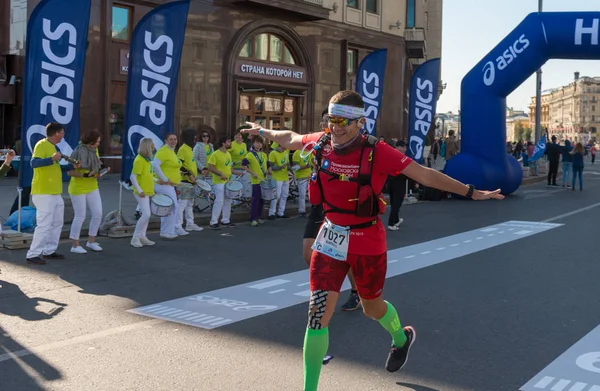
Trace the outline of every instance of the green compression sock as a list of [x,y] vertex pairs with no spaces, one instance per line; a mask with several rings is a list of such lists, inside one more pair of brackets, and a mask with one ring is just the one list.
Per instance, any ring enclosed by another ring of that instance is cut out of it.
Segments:
[[323,360],[327,352],[329,341],[328,328],[326,327],[318,330],[307,328],[305,336],[303,353],[304,361],[304,391],[317,391],[318,384]]
[[407,339],[401,324],[396,310],[392,304],[386,301],[387,307],[387,312],[378,322],[389,332],[393,339],[393,345],[398,348],[402,347],[405,343]]

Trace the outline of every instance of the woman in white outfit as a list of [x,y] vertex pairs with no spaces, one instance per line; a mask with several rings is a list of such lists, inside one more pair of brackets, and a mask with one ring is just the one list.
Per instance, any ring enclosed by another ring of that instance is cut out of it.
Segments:
[[80,161],[81,167],[67,172],[71,178],[68,189],[71,199],[74,212],[74,218],[71,226],[70,237],[73,241],[71,253],[86,254],[88,252],[80,245],[79,240],[82,226],[86,216],[86,208],[90,209],[91,215],[86,246],[90,250],[98,252],[103,250],[101,246],[95,241],[102,218],[102,202],[98,185],[98,180],[101,170],[105,169],[107,173],[110,169],[105,167],[101,162],[99,156],[98,149],[101,139],[101,134],[96,130],[89,131],[82,137],[80,142],[71,155],[71,158]]
[[154,145],[151,138],[144,138],[139,142],[138,154],[134,160],[130,178],[133,188],[134,195],[138,203],[139,210],[141,211],[141,215],[137,222],[131,244],[134,247],[152,246],[156,243],[148,239],[146,235],[147,229],[151,215],[150,202],[150,198],[155,194],[154,185],[155,180],[151,163],[154,149]]
[[170,214],[165,217],[161,217],[160,237],[166,239],[174,239],[179,236],[190,235],[187,231],[180,226],[177,226],[177,217],[179,214],[179,206],[175,186],[181,183],[181,171],[182,164],[175,152],[175,148],[177,144],[177,136],[172,133],[167,133],[165,140],[165,144],[155,153],[152,165],[155,176],[158,180],[154,190],[158,194],[164,194],[173,200],[173,209]]

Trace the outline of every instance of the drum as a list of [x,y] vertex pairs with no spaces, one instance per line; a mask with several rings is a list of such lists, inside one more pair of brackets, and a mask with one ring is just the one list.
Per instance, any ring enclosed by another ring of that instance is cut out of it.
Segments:
[[189,200],[194,198],[194,185],[191,184],[186,182],[181,182],[181,183],[175,186],[176,193],[179,200]]
[[172,199],[166,195],[162,194],[156,194],[151,197],[150,208],[153,215],[161,217],[165,217],[169,215],[172,211],[174,207],[174,204]]
[[276,199],[277,197],[277,188],[276,183],[274,180],[270,179],[268,180],[263,181],[260,183],[261,193],[262,199],[266,201],[271,201]]
[[196,182],[196,186],[194,186],[194,193],[196,197],[204,198],[210,194],[212,190],[212,188],[211,184],[206,181],[201,179],[197,179]]
[[235,180],[231,180],[225,184],[225,196],[230,199],[239,199],[242,197],[243,193],[243,184],[239,181]]

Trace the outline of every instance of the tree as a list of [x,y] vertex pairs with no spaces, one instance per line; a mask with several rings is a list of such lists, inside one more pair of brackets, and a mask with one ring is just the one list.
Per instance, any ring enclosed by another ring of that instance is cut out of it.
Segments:
[[523,136],[526,141],[531,141],[531,138],[533,131],[532,129],[528,127],[529,128],[525,128],[523,132]]
[[521,122],[516,122],[516,124],[514,126],[514,135],[515,141],[519,141],[523,139],[524,134],[524,130],[523,126]]

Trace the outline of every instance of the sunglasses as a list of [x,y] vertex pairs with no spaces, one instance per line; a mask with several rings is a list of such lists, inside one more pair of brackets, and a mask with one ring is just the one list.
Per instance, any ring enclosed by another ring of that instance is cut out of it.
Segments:
[[342,126],[342,127],[349,126],[353,121],[357,121],[361,118],[347,119],[349,118],[335,117],[329,116],[328,118],[328,122],[335,125]]
[[202,134],[204,135],[200,136],[204,138],[205,137],[209,137],[209,135],[207,134]]

